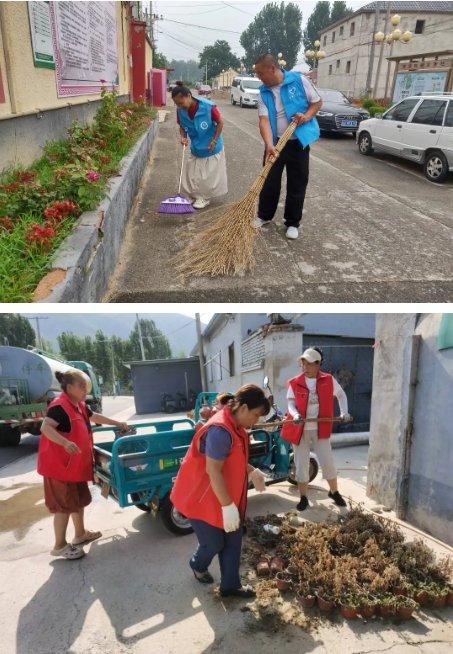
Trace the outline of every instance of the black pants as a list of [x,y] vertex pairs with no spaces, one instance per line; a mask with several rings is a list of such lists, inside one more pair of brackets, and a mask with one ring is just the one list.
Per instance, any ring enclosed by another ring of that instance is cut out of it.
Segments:
[[271,169],[259,197],[258,214],[259,218],[265,221],[272,220],[276,212],[280,196],[282,175],[285,167],[287,175],[287,190],[284,215],[285,225],[289,227],[298,227],[301,221],[304,202],[309,176],[309,146],[304,148],[298,139],[288,141],[277,160]]

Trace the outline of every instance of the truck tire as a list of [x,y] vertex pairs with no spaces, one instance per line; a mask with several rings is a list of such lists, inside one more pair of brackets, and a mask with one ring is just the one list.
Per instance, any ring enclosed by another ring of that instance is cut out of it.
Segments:
[[167,494],[160,504],[160,512],[162,521],[167,529],[174,534],[179,535],[187,535],[194,532],[190,524],[187,518],[178,512],[174,507],[170,499],[169,494]]
[[[319,465],[317,461],[314,457],[310,457],[309,470],[309,483],[313,481],[317,475],[319,470]],[[295,473],[294,454],[290,454],[290,462],[289,469],[288,480],[291,484],[296,485],[298,483],[295,477]]]
[[21,440],[21,430],[17,427],[11,427],[7,425],[0,426],[0,445],[9,446],[15,447],[19,445]]

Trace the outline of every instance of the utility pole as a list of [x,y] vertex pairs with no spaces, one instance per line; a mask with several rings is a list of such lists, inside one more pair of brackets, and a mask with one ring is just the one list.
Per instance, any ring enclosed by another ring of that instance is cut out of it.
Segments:
[[37,344],[39,349],[44,349],[40,329],[39,321],[42,320],[48,319],[48,316],[33,316],[29,318],[36,321],[36,336]]
[[142,361],[145,361],[146,359],[144,347],[143,339],[140,322],[138,313],[136,314],[138,333],[139,338],[141,353]]
[[[384,50],[385,40],[380,43],[380,50],[378,64],[376,73],[375,82],[372,91],[372,97],[375,98],[378,92],[379,85],[379,81]],[[387,10],[385,19],[384,34],[387,34],[387,29],[389,22],[391,10],[391,2],[387,2]],[[373,43],[374,41],[374,33],[373,35]]]
[[207,392],[207,384],[206,369],[204,353],[202,336],[201,331],[201,325],[200,314],[196,312],[195,316],[196,320],[196,326],[198,345],[200,370],[201,376],[202,390]]
[[378,27],[380,14],[380,4],[381,3],[377,2],[375,12],[374,25],[371,42],[370,55],[366,83],[366,90],[367,96],[370,92],[371,88],[372,74],[374,63],[375,45],[374,34],[378,31]]

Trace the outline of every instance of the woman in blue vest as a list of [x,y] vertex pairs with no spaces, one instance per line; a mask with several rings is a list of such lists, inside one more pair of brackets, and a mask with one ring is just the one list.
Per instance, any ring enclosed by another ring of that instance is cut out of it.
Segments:
[[177,120],[180,127],[181,143],[187,146],[190,138],[190,154],[183,172],[182,183],[182,192],[192,200],[195,209],[202,209],[208,206],[211,198],[220,197],[228,192],[227,184],[226,163],[222,137],[223,121],[218,108],[209,100],[199,97],[193,97],[189,89],[183,86],[179,86],[172,90],[172,98],[177,108]]
[[258,108],[260,132],[265,145],[265,160],[275,155],[275,145],[292,120],[298,125],[293,137],[286,145],[269,173],[259,198],[258,214],[255,220],[255,227],[260,228],[271,223],[277,209],[280,195],[282,174],[285,167],[287,175],[287,191],[284,216],[287,237],[295,240],[298,236],[298,228],[301,220],[305,196],[309,175],[309,158],[310,144],[318,139],[320,131],[315,117],[322,105],[321,98],[308,79],[296,72],[289,72],[281,69],[273,56],[268,54],[260,56],[254,66],[255,73],[263,83],[260,89],[260,98]]

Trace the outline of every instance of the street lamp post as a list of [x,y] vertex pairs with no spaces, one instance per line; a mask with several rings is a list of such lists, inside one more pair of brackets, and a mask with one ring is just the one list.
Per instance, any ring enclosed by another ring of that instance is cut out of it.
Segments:
[[[405,44],[409,43],[413,37],[413,33],[411,31],[407,30],[403,32],[399,27],[401,20],[401,15],[395,14],[390,19],[391,24],[394,28],[392,32],[385,34],[380,31],[375,33],[373,37],[374,41],[381,44],[381,49],[386,45],[390,45],[390,57],[392,56],[395,40]],[[388,88],[390,75],[391,63],[392,62],[388,61],[384,97],[387,99]],[[379,60],[375,83],[373,90],[373,97],[375,97],[378,88],[380,71],[380,62]]]
[[326,57],[326,52],[320,49],[321,44],[319,40],[316,40],[313,45],[314,45],[314,50],[309,50],[311,49],[305,51],[305,57],[310,60],[313,62],[310,64],[314,70],[317,70],[319,60]]

